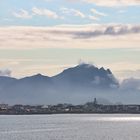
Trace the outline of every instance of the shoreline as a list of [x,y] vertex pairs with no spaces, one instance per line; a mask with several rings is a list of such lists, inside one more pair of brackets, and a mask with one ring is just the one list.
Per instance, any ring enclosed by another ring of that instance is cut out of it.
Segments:
[[31,116],[38,115],[78,115],[79,114],[84,115],[88,114],[86,115],[90,114],[88,115],[94,114],[92,115],[96,115],[100,114],[98,115],[102,114],[107,115],[112,115],[110,114],[115,115],[120,115],[118,114],[122,115],[121,114],[125,115],[125,114],[129,115],[130,114],[130,115],[137,114],[139,115],[140,113],[130,113],[131,112],[125,113],[119,112],[117,113],[28,113],[24,114],[26,113],[20,114],[5,114],[7,113],[0,114],[0,116],[5,116],[3,115],[10,116],[16,116],[14,115],[18,116],[22,116],[27,115]]

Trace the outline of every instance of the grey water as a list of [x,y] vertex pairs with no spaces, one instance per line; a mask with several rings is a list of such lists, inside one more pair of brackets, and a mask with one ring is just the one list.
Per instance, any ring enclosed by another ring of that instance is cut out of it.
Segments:
[[0,118],[0,140],[140,140],[140,115],[134,115],[136,114],[131,115],[121,114],[116,115],[112,114],[106,114],[108,115],[102,114],[62,114],[58,115],[22,115],[1,115]]

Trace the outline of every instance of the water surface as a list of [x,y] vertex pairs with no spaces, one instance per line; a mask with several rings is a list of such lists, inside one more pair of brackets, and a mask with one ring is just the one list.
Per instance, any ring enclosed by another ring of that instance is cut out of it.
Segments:
[[106,114],[108,115],[98,114],[99,115],[91,114],[64,114],[60,115],[29,115],[31,116],[26,115],[20,116],[12,115],[14,116],[2,115],[0,117],[0,140],[140,140],[140,115],[126,115],[122,114],[116,115],[110,114],[112,115]]

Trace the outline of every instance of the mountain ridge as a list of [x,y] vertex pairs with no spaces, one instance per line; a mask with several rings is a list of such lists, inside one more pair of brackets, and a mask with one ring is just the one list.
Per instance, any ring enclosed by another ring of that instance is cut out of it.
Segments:
[[[34,75],[25,77],[18,79],[10,77],[5,77],[5,79],[10,79],[8,80],[12,82],[6,82],[4,85],[4,80],[1,80],[1,76],[0,79],[0,102],[5,102],[12,103],[14,104],[19,102],[22,103],[44,103],[49,102],[47,103],[68,102],[72,103],[75,102],[75,103],[84,102],[90,99],[90,98],[95,97],[120,101],[121,97],[122,97],[123,101],[126,97],[126,93],[130,93],[128,95],[129,99],[127,100],[132,100],[131,93],[127,91],[129,91],[129,88],[125,88],[127,85],[125,84],[124,88],[121,89],[120,84],[113,74],[110,69],[104,69],[103,67],[99,68],[93,65],[89,64],[79,64],[79,65],[66,69],[60,73],[54,76],[50,77],[39,73]],[[134,94],[140,91],[135,89]],[[138,98],[134,98],[137,99],[138,101]]]

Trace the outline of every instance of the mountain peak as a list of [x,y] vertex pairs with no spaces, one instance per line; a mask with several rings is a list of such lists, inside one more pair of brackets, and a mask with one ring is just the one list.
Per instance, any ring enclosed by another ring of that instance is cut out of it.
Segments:
[[110,85],[115,85],[119,84],[115,81],[117,81],[111,71],[108,68],[107,70],[103,68],[104,67],[99,68],[91,64],[83,63],[71,68],[69,68],[65,70],[61,73],[53,77],[55,80],[60,81],[58,82],[63,84],[61,85],[68,83],[68,85],[72,85],[87,86],[95,87],[100,88],[110,88]]
[[100,69],[101,71],[105,71],[104,67],[101,67]]
[[87,63],[82,63],[78,65],[77,66],[77,67],[86,68],[95,68],[95,66],[91,64]]
[[[43,77],[45,76],[40,73],[38,73],[32,76],[37,77]],[[46,75],[45,77],[47,77]]]
[[99,68],[94,65],[85,63],[83,63],[73,67],[71,67],[65,70],[56,76],[50,77],[43,75],[40,73],[38,73],[34,75],[15,80],[11,80],[6,78],[3,78],[7,80],[3,80],[2,76],[1,78],[0,76],[0,93],[1,93],[0,97],[10,101],[15,101],[16,103],[16,99],[25,102],[29,101],[38,103],[39,102],[50,102],[48,101],[53,100],[55,101],[57,96],[59,99],[56,100],[65,100],[63,99],[66,97],[77,100],[76,99],[78,95],[80,98],[82,94],[83,97],[87,97],[90,95],[97,95],[97,93],[102,95],[102,92],[105,91],[109,92],[118,88],[118,82],[109,69],[102,68],[104,67]]
[[39,82],[43,80],[44,82],[44,80],[48,80],[50,77],[42,75],[43,74],[38,73],[38,74],[26,77],[20,79],[18,80],[24,81],[28,80],[29,81],[35,81]]

